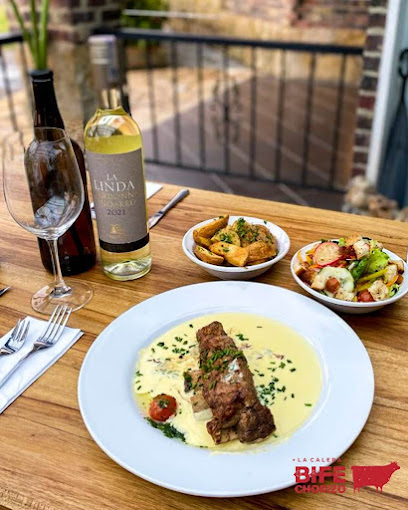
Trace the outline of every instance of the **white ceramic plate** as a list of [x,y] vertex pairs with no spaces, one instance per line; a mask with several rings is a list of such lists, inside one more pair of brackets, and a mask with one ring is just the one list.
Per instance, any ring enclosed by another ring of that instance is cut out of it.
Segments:
[[295,272],[295,264],[300,251],[304,257],[309,250],[319,242],[314,242],[302,248],[295,253],[291,261],[291,271],[293,277],[300,287],[301,287],[316,299],[337,312],[353,314],[364,314],[371,313],[397,301],[407,294],[408,290],[408,266],[404,260],[403,260],[394,253],[386,249],[382,250],[389,255],[391,260],[402,260],[405,269],[404,274],[404,280],[398,292],[392,297],[382,301],[372,302],[367,303],[343,301],[338,299],[327,296],[313,289],[299,278]]
[[258,276],[266,271],[275,264],[285,257],[289,250],[290,246],[290,239],[286,232],[279,226],[271,222],[257,218],[245,216],[230,216],[228,225],[232,225],[237,219],[242,217],[249,223],[261,225],[265,225],[275,237],[277,241],[278,254],[275,258],[260,264],[253,265],[242,267],[216,266],[202,261],[195,256],[194,251],[195,243],[193,237],[193,231],[211,221],[215,218],[211,218],[195,225],[188,230],[184,236],[182,242],[183,251],[190,260],[201,267],[210,274],[224,280],[247,280]]
[[[85,423],[94,440],[108,456],[129,471],[156,484],[181,492],[196,495],[219,497],[247,496],[278,490],[294,484],[294,458],[326,457],[338,458],[349,448],[361,431],[367,419],[372,405],[374,390],[374,378],[370,359],[360,339],[345,322],[325,307],[306,297],[284,289],[264,284],[247,282],[212,282],[182,287],[153,297],[132,308],[112,322],[95,341],[86,356],[80,372],[78,391],[80,409]],[[323,377],[321,397],[311,416],[289,439],[256,452],[213,454],[209,450],[196,448],[166,437],[143,419],[132,394],[133,377],[139,350],[175,325],[205,314],[240,311],[279,320],[296,330],[310,343],[320,359]]]

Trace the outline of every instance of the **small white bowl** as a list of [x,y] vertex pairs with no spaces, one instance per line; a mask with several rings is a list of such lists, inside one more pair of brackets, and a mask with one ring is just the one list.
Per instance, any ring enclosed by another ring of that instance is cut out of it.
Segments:
[[338,312],[353,314],[364,314],[373,312],[378,310],[401,299],[408,291],[408,266],[405,261],[389,250],[385,249],[383,251],[389,255],[392,260],[402,260],[404,264],[404,280],[399,290],[395,296],[381,301],[365,303],[344,301],[324,295],[313,289],[299,278],[295,273],[294,269],[296,260],[300,251],[304,258],[304,254],[320,242],[314,242],[298,250],[292,258],[291,263],[291,270],[293,278],[298,284],[301,287],[321,303]]
[[238,219],[242,217],[248,222],[254,224],[265,225],[275,237],[277,241],[278,255],[271,260],[260,264],[242,267],[218,266],[206,263],[197,258],[193,251],[195,244],[193,237],[193,230],[213,221],[213,218],[204,221],[190,228],[184,236],[182,242],[182,246],[185,254],[191,261],[200,266],[210,274],[224,280],[248,280],[262,274],[284,257],[288,253],[290,246],[290,239],[286,232],[281,228],[273,223],[257,218],[242,216],[230,216],[229,221],[229,225]]

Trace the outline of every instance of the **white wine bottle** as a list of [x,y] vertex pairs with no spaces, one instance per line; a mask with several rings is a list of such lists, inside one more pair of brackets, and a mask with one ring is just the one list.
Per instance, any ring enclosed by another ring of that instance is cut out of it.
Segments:
[[143,153],[141,133],[137,124],[121,105],[120,72],[116,37],[109,35],[98,35],[89,38],[90,54],[94,85],[98,92],[99,100],[99,108],[86,125],[84,135],[87,162],[90,175],[99,237],[102,267],[106,275],[115,280],[131,280],[144,276],[151,269],[151,260],[148,231]]

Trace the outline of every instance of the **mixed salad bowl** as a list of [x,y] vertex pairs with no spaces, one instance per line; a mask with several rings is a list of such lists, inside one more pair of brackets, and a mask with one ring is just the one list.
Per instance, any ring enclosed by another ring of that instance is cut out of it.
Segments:
[[320,301],[338,311],[353,313],[366,313],[380,308],[401,298],[408,290],[408,283],[405,277],[406,263],[390,251],[385,249],[381,243],[373,239],[357,234],[348,237],[332,240],[324,240],[308,245],[297,252],[292,260],[291,267],[293,276],[299,285]]

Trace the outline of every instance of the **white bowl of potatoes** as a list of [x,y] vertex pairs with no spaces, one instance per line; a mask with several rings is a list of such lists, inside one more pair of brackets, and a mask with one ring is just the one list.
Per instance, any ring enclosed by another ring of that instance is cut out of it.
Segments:
[[284,257],[288,253],[290,246],[290,239],[286,232],[278,226],[266,220],[244,216],[231,216],[226,214],[206,220],[190,228],[183,237],[182,246],[187,257],[210,274],[224,280],[247,280],[258,276],[266,271]]

